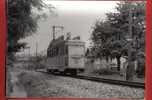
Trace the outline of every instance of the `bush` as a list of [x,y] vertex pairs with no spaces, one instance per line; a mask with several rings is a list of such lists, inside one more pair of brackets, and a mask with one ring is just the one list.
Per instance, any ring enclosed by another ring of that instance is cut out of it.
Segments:
[[10,96],[13,91],[13,83],[10,81],[12,80],[11,73],[10,73],[13,67],[13,63],[14,61],[12,59],[8,58],[6,60],[6,96]]
[[46,91],[44,90],[48,89],[48,85],[46,81],[45,80],[44,75],[42,75],[39,73],[33,71],[29,71],[27,72],[23,72],[18,76],[19,78],[19,80],[23,85],[24,86],[28,96],[30,97],[33,96],[31,97],[36,97],[41,96],[39,97],[44,96],[49,96],[49,94],[44,92]]
[[137,68],[136,72],[138,77],[141,78],[143,78],[145,75],[145,58],[142,56],[138,56],[137,63]]
[[9,70],[7,68],[6,75],[6,96],[10,96],[10,95],[13,91],[13,85],[11,81],[11,75]]
[[118,74],[120,73],[107,68],[103,68],[105,69],[94,70],[93,73],[101,75],[107,75]]
[[45,68],[45,65],[41,64],[40,62],[34,61],[29,61],[29,62],[24,64],[24,69],[28,70],[32,70],[41,69]]

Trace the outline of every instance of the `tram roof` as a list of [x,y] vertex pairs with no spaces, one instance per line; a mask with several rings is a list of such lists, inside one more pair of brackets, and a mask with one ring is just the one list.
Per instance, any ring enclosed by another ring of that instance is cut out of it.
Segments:
[[70,39],[71,40],[64,40],[64,38],[57,38],[59,39],[52,40],[50,43],[49,47],[47,48],[51,48],[59,45],[61,46],[62,44],[63,46],[66,45],[81,45],[79,46],[83,45],[81,46],[86,45],[84,44],[86,43],[81,40],[76,40],[78,39],[74,40]]

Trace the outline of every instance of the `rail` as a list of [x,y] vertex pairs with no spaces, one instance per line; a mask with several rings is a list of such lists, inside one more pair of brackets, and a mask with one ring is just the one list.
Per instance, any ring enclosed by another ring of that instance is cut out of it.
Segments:
[[[119,85],[132,87],[137,88],[143,88],[144,89],[145,88],[145,84],[144,83],[136,82],[126,81],[118,80],[110,79],[95,77],[92,76],[78,75],[73,76],[75,75],[67,75],[63,74],[65,75],[61,74],[57,73],[58,74],[54,74],[52,75],[56,75],[61,76],[74,78],[86,80],[98,82],[101,82],[111,84]],[[40,70],[42,71],[39,70],[39,72],[43,72],[49,74],[53,74],[51,73],[49,73],[45,71]]]

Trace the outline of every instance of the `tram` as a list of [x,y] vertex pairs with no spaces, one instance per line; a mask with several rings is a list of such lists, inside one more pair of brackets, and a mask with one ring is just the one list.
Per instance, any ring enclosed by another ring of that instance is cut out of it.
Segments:
[[52,72],[59,72],[65,74],[70,74],[75,75],[80,72],[84,70],[85,50],[85,42],[83,42],[79,39],[65,39],[64,36],[60,36],[60,37],[51,41],[47,50],[47,59],[46,61],[47,71]]

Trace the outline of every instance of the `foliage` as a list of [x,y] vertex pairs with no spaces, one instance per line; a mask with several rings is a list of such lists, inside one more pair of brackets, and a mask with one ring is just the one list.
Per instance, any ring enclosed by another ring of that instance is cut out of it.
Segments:
[[[143,1],[131,2],[133,3],[123,1],[118,3],[116,9],[118,11],[114,12],[111,12],[106,14],[107,16],[106,20],[102,21],[98,20],[94,26],[91,38],[93,43],[93,52],[95,52],[96,56],[96,57],[101,58],[104,56],[107,58],[109,57],[113,58],[117,58],[118,68],[119,71],[120,69],[120,57],[124,55],[128,55],[127,50],[128,52],[129,42],[127,39],[130,35],[133,40],[131,44],[132,50],[130,51],[142,52],[140,51],[144,52],[145,42],[145,2]],[[129,25],[131,24],[132,26],[132,34],[133,35],[129,34]],[[129,15],[129,9],[133,10],[132,11],[132,15],[130,19]],[[130,22],[128,21],[132,19],[132,23],[128,23]]]
[[22,48],[24,48],[26,45],[26,43],[20,43],[19,40],[26,37],[31,35],[36,31],[37,27],[37,22],[39,18],[43,15],[33,12],[40,11],[44,10],[45,4],[40,0],[8,0],[7,16],[8,18],[8,38],[7,36],[8,44],[8,51],[9,53],[16,52]]
[[108,75],[119,74],[119,73],[110,69],[105,68],[101,68],[103,69],[95,70],[91,73],[95,74],[104,75]]

